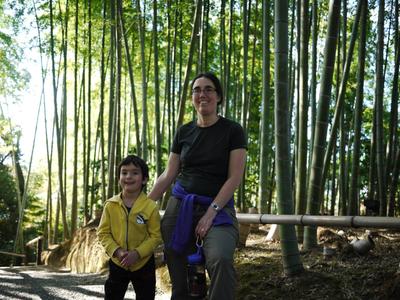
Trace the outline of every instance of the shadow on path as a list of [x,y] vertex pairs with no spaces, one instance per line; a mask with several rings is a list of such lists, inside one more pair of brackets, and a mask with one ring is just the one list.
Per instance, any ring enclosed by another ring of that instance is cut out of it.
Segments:
[[[53,299],[57,300],[66,299],[104,299],[104,285],[107,275],[97,274],[73,274],[67,271],[54,270],[45,266],[21,266],[16,267],[0,267],[0,299]],[[131,285],[126,294],[126,299],[135,299],[134,293]],[[155,299],[168,299],[160,296]]]

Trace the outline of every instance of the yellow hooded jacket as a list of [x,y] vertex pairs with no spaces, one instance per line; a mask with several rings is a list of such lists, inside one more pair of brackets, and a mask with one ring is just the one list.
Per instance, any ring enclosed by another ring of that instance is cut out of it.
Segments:
[[117,257],[113,257],[114,251],[120,247],[129,251],[136,250],[140,256],[139,260],[128,268],[129,271],[134,271],[139,269],[144,266],[154,252],[155,248],[161,243],[160,222],[160,216],[158,207],[155,201],[151,200],[143,191],[134,203],[129,213],[123,202],[120,194],[108,199],[105,203],[100,223],[98,227],[97,234],[100,242],[109,256],[115,264],[127,270],[127,268],[122,267]]

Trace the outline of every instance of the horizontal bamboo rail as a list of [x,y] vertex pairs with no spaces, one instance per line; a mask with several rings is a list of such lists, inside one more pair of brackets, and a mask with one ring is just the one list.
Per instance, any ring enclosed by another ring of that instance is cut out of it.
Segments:
[[240,223],[257,224],[287,224],[307,226],[332,226],[357,227],[388,228],[400,229],[400,218],[392,217],[366,216],[338,216],[316,215],[284,215],[262,214],[256,214],[238,213],[237,218]]
[[0,254],[7,255],[11,256],[20,257],[24,259],[25,259],[26,255],[24,254],[10,252],[4,251],[0,251]]
[[[26,254],[10,252],[6,251],[0,251],[0,254],[5,255],[11,256],[13,257],[17,257],[17,260],[21,259],[22,261],[20,262],[24,265],[27,265],[27,256]],[[16,263],[19,264],[19,262]]]
[[[358,227],[379,228],[390,229],[388,228],[400,229],[400,218],[392,217],[366,216],[338,216],[316,215],[284,215],[262,214],[237,213],[237,218],[239,223],[254,224],[287,224],[307,226],[331,226],[335,227],[340,226],[357,228]],[[160,211],[162,217],[165,211]]]
[[43,240],[43,236],[39,236],[35,238],[26,243],[26,246],[30,247],[32,246],[36,246],[37,243],[41,240]]

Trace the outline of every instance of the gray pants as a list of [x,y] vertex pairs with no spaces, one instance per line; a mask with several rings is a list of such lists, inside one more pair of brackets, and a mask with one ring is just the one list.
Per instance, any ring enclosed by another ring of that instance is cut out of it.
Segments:
[[[232,218],[234,225],[224,225],[211,227],[204,240],[203,249],[206,262],[206,267],[211,281],[208,295],[208,299],[213,300],[230,300],[235,299],[236,275],[233,262],[233,257],[238,239],[237,219],[233,208],[223,208]],[[178,198],[171,197],[168,202],[166,210],[161,222],[161,231],[165,246],[165,252],[167,264],[172,284],[172,300],[185,300],[190,299],[187,294],[186,268],[187,262],[187,256],[196,252],[195,239],[194,230],[198,221],[204,214],[207,208],[199,205],[194,204],[192,232],[193,232],[187,248],[183,254],[179,254],[168,248],[168,245],[174,230],[181,202]]]

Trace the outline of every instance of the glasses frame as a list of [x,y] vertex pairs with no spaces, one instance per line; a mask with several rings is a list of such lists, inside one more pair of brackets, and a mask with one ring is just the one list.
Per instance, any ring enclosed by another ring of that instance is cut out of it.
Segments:
[[200,87],[196,87],[192,89],[192,95],[195,96],[200,96],[202,92],[206,95],[209,96],[216,92],[216,88],[209,86],[207,86],[202,89]]

